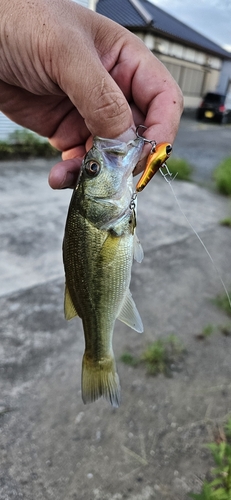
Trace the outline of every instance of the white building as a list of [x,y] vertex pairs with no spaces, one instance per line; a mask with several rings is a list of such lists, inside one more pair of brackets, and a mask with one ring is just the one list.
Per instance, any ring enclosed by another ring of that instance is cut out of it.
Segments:
[[96,11],[106,16],[127,28],[141,38],[149,49],[163,62],[175,79],[181,88],[184,96],[185,108],[193,109],[199,105],[202,95],[209,91],[213,91],[226,92],[231,82],[231,54],[215,43],[211,40],[194,30],[147,0],[98,0],[96,6]]

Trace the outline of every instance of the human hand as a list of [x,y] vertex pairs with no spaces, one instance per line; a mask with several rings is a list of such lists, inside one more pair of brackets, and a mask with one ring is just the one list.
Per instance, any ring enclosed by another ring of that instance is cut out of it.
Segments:
[[[155,56],[148,50],[140,39],[119,25],[69,0],[10,0],[0,0],[1,12],[0,43],[0,110],[10,118],[21,125],[49,138],[50,143],[62,152],[63,162],[58,163],[51,171],[49,181],[52,188],[72,187],[75,183],[82,158],[91,145],[92,136],[98,135],[102,137],[113,138],[120,136],[122,140],[130,140],[136,125],[143,124],[148,128],[143,135],[148,139],[158,142],[173,142],[177,132],[182,109],[182,95],[177,85],[167,70]],[[137,172],[144,168],[141,161]],[[147,145],[143,156],[148,154]]]

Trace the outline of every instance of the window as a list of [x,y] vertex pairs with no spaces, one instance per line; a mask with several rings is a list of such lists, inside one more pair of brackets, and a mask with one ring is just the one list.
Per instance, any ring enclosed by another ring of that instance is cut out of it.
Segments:
[[203,69],[201,70],[192,68],[182,65],[169,62],[164,62],[165,65],[170,72],[181,88],[183,93],[186,95],[201,96],[203,89],[203,85],[205,73]]
[[188,68],[182,68],[182,71],[180,85],[182,90],[185,95],[189,94],[194,95],[201,95],[203,82],[204,78],[204,71]]
[[169,62],[164,62],[165,65],[173,77],[177,82],[179,85],[181,69],[181,65],[180,64],[176,64]]

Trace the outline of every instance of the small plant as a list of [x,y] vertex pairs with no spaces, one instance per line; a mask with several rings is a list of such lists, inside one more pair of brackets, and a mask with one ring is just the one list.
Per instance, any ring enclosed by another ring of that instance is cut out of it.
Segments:
[[164,342],[161,338],[152,343],[144,352],[141,359],[143,360],[147,368],[148,373],[155,375],[158,373],[165,373],[166,371],[166,367],[167,357]]
[[167,166],[168,166],[170,172],[171,172],[174,178],[175,174],[177,180],[182,180],[187,181],[191,180],[192,168],[189,164],[185,159],[170,157],[167,162]]
[[41,138],[37,135],[25,129],[17,130],[10,134],[7,141],[0,141],[0,160],[7,160],[13,158],[43,157],[48,158],[57,156],[59,154],[57,150],[51,146],[49,142],[45,139]]
[[171,365],[176,363],[182,355],[185,350],[181,341],[177,337],[177,336],[173,334],[165,339],[158,339],[154,342],[148,347],[146,349],[142,355],[141,358],[145,365],[149,374],[156,375],[161,372],[169,377]]
[[209,324],[207,325],[203,328],[202,332],[196,335],[196,338],[199,340],[204,340],[211,336],[214,330],[213,326]]
[[138,364],[139,360],[132,355],[132,354],[128,352],[124,352],[121,356],[120,359],[123,363],[132,366],[136,366]]
[[220,330],[223,335],[227,337],[230,337],[231,335],[231,325],[222,325],[221,327],[220,325]]
[[165,339],[158,339],[148,346],[143,353],[139,358],[134,357],[131,353],[127,352],[123,353],[119,360],[123,361],[126,364],[134,367],[140,364],[145,364],[148,374],[155,375],[162,373],[169,377],[172,365],[177,363],[181,359],[183,354],[185,351],[183,344],[180,340],[176,335],[172,334]]
[[231,195],[231,157],[227,157],[229,158],[224,159],[216,169],[214,172],[214,177],[217,189],[222,194],[229,196]]
[[[218,295],[214,300],[215,305],[221,309],[227,314],[230,316],[231,316],[231,310],[230,303],[226,294],[221,294],[223,295]],[[231,295],[231,291],[228,292],[229,298]]]
[[211,471],[212,475],[215,478],[210,481],[204,481],[202,488],[201,494],[190,493],[189,496],[195,500],[231,500],[231,417],[220,434],[218,441],[207,445],[211,452],[215,463],[217,467]]
[[228,217],[220,221],[220,224],[227,227],[231,227],[231,217]]

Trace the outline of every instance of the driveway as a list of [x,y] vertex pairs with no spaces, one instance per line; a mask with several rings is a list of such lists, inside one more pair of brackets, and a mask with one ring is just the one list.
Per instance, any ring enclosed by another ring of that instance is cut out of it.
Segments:
[[[52,192],[47,184],[47,175],[52,163],[42,160],[1,163],[0,244],[0,450],[0,500],[154,500],[186,500],[188,491],[199,492],[205,476],[214,464],[204,444],[212,440],[218,424],[222,425],[230,411],[231,383],[230,338],[220,334],[220,325],[230,325],[230,319],[214,305],[212,299],[223,290],[217,273],[206,253],[179,210],[168,184],[158,174],[138,198],[138,234],[146,255],[142,264],[134,264],[131,289],[144,324],[144,334],[139,334],[117,321],[113,343],[122,389],[122,403],[119,409],[113,409],[103,400],[85,406],[80,398],[81,362],[84,346],[81,322],[77,318],[67,323],[63,317],[63,295],[64,281],[61,253],[62,236],[71,191]],[[218,224],[220,220],[230,214],[230,201],[202,186],[175,180],[173,186],[182,208],[206,245],[227,286],[231,289],[231,230]],[[173,154],[188,158],[195,168],[195,178],[209,184],[211,171],[221,158],[231,153],[230,128],[197,123],[183,118]],[[149,343],[173,333],[179,337],[187,351],[181,361],[171,368],[171,377],[147,375],[144,366],[133,367],[123,364],[120,357],[126,350],[138,357]],[[213,325],[214,332],[208,340],[198,341],[196,336],[209,324]]]

